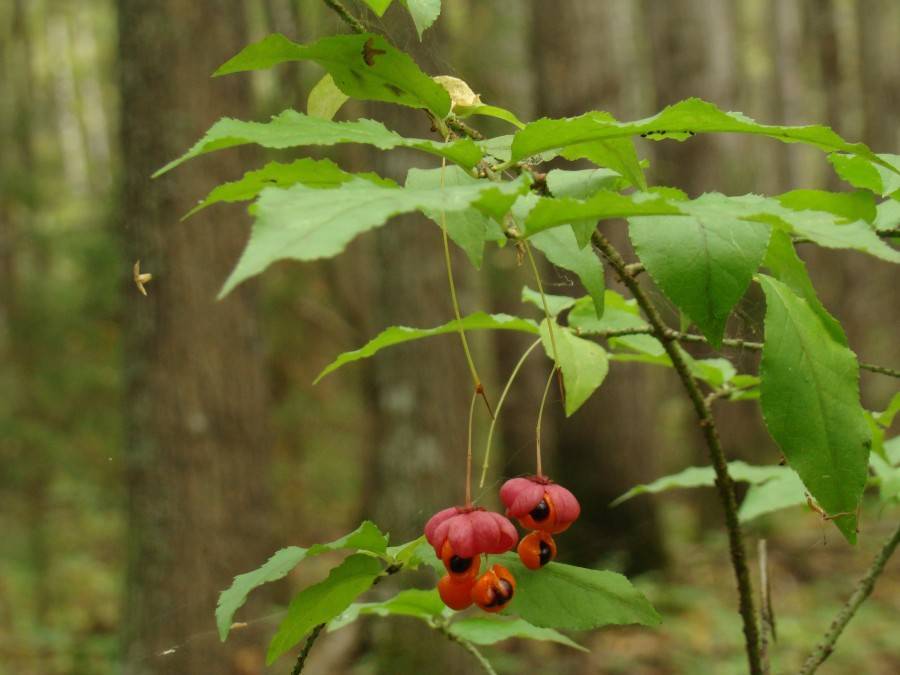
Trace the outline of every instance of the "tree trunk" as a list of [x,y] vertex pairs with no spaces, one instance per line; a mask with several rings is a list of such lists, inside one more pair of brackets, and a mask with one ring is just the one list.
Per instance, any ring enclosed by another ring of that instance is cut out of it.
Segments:
[[190,146],[221,115],[245,116],[249,107],[248,77],[210,79],[210,72],[245,45],[243,5],[239,0],[119,0],[119,38],[123,183],[121,217],[124,245],[123,270],[140,258],[142,269],[155,275],[144,298],[128,280],[125,287],[126,457],[128,495],[129,541],[123,639],[127,674],[261,673],[263,638],[253,639],[256,649],[217,646],[213,617],[217,596],[234,575],[260,565],[273,550],[269,494],[270,446],[266,420],[266,389],[252,292],[245,284],[220,303],[214,299],[246,240],[246,220],[235,210],[201,214],[182,224],[178,219],[215,184],[240,175],[239,154],[231,151],[181,169],[178,175],[150,181],[151,173]]

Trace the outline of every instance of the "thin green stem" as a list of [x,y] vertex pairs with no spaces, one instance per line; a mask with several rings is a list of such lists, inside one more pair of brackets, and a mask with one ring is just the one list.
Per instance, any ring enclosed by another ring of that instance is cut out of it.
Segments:
[[536,475],[539,477],[543,476],[542,465],[541,442],[542,417],[548,393],[556,369],[554,366],[549,374],[541,400],[536,425]]
[[601,256],[606,259],[631,292],[666,351],[693,405],[705,438],[710,457],[716,476],[716,485],[724,511],[730,546],[730,554],[739,596],[739,611],[742,617],[747,655],[751,675],[762,675],[759,633],[754,598],[741,527],[737,515],[737,505],[733,481],[728,471],[727,462],[716,427],[714,418],[698,384],[691,372],[676,337],[666,325],[656,306],[644,291],[637,279],[628,272],[626,263],[619,251],[596,229],[592,236],[592,242]]
[[[445,211],[441,209],[441,225],[444,259],[453,310],[460,338],[467,363],[476,391],[483,399],[490,415],[493,419],[494,414],[484,389],[472,356],[463,324],[456,289],[452,266]],[[440,177],[440,188],[444,189],[444,177],[446,165],[445,157],[442,161]]]
[[492,420],[488,433],[485,452],[479,484],[479,488],[483,488],[485,481],[488,468],[492,441],[496,424],[507,395],[511,388],[512,384],[522,367],[526,359],[537,346],[541,344],[541,340],[538,339],[524,352],[514,367],[508,379],[499,399],[497,406],[496,413]]
[[858,583],[854,592],[835,617],[828,631],[804,663],[800,671],[800,675],[811,675],[831,654],[838,639],[847,625],[871,593],[878,578],[882,573],[886,564],[900,543],[900,525],[885,543],[873,561],[865,576]]
[[474,411],[475,405],[478,395],[477,389],[471,397],[468,420],[468,433],[467,446],[465,486],[465,504],[467,508],[471,506],[472,501],[471,496],[472,453],[473,424],[474,422]]
[[[540,275],[530,246],[526,240],[522,242],[525,249],[532,271],[534,275],[543,306],[555,364],[555,369],[558,373],[560,363],[552,318],[549,309],[549,305],[543,287]],[[565,392],[562,379],[560,374],[559,381],[561,398],[565,401]]]

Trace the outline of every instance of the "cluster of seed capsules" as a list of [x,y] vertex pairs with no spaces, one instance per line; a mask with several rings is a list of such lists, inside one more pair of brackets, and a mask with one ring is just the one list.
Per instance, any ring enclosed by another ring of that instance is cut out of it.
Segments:
[[453,610],[462,610],[474,604],[488,612],[498,612],[505,608],[513,598],[517,581],[504,565],[496,564],[482,574],[482,559],[484,555],[505,553],[515,547],[523,564],[531,570],[538,570],[556,557],[557,549],[553,536],[566,530],[580,515],[580,506],[573,493],[543,476],[511,478],[501,487],[500,494],[508,516],[516,518],[522,527],[532,531],[519,541],[518,531],[508,518],[480,507],[451,507],[438,512],[425,525],[426,538],[444,564],[447,574],[439,580],[438,591],[444,603]]

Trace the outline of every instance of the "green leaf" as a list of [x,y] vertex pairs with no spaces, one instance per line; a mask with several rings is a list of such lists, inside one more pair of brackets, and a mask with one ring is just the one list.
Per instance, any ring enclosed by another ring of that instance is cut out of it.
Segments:
[[900,392],[895,392],[885,410],[878,413],[874,413],[873,416],[876,422],[881,426],[887,429],[891,427],[896,416],[900,411]]
[[202,201],[184,216],[182,220],[215,203],[248,201],[256,198],[263,189],[269,187],[288,187],[298,183],[314,188],[324,189],[331,188],[350,181],[357,176],[385,186],[396,186],[394,182],[371,173],[355,174],[343,171],[329,159],[315,160],[303,157],[289,164],[270,162],[261,169],[248,172],[239,180],[222,184],[213,189]]
[[[569,329],[554,323],[552,327],[552,335],[558,351],[558,366],[561,370],[565,387],[565,408],[566,416],[571,416],[590,396],[602,383],[608,372],[608,359],[605,350],[598,344],[575,336]],[[553,345],[550,332],[550,325],[545,319],[540,326],[540,333],[545,351],[551,360],[555,360]]]
[[897,230],[900,226],[900,200],[894,199],[888,199],[881,203],[876,208],[876,218],[873,224],[877,231]]
[[821,303],[809,278],[805,264],[799,257],[788,234],[781,230],[775,229],[772,234],[764,263],[774,277],[786,285],[795,293],[804,299],[810,307],[817,315],[825,328],[834,340],[840,344],[847,346],[846,336],[841,325],[827,310]]
[[440,14],[441,10],[441,0],[402,0],[409,12],[415,25],[420,41],[424,32],[434,23]]
[[567,630],[587,630],[609,625],[637,624],[654,627],[661,623],[661,617],[644,596],[623,575],[608,571],[594,570],[552,562],[538,571],[527,570],[515,554],[508,553],[499,557],[501,562],[515,577],[517,584],[516,592],[507,611],[536,626]]
[[[472,207],[461,211],[444,213],[448,236],[464,251],[475,268],[481,269],[485,240],[503,240],[504,235],[498,224],[476,208]],[[442,183],[442,171],[444,186],[458,186],[484,184],[458,167],[450,167],[431,169],[410,169],[407,175],[406,186],[414,189],[431,188],[439,188]],[[434,210],[426,210],[424,214],[440,226],[441,220],[441,212]]]
[[[677,473],[662,477],[648,484],[641,484],[631,488],[625,493],[611,502],[610,506],[614,507],[641,494],[653,494],[674,489],[680,489],[702,487],[711,487],[715,485],[715,472],[712,466],[703,467],[689,467]],[[786,473],[793,474],[790,469],[780,466],[758,466],[750,465],[740,461],[728,462],[729,473],[734,481],[750,483],[754,485],[762,484],[781,477]]]
[[306,588],[296,595],[290,604],[287,615],[280,625],[268,648],[266,662],[268,666],[299,642],[316,625],[328,622],[346,609],[356,597],[368,590],[376,579],[382,572],[382,564],[375,558],[362,554],[354,554],[345,559],[341,564],[333,569],[325,580]]
[[758,484],[752,484],[739,508],[738,515],[740,522],[748,522],[762,515],[787,508],[806,504],[806,492],[802,482],[797,474],[786,467],[778,467],[784,470],[771,480]]
[[[443,325],[428,329],[421,329],[399,326],[387,328],[361,348],[341,354],[318,375],[315,381],[316,384],[325,376],[348,363],[370,357],[382,349],[406,342],[433,336],[457,332],[459,328],[457,321],[453,320]],[[466,331],[479,330],[516,330],[532,334],[538,334],[538,327],[533,321],[504,314],[489,315],[480,311],[462,318],[461,325]]]
[[261,585],[281,579],[306,558],[326,552],[345,548],[369,551],[380,555],[386,552],[387,538],[371,521],[364,521],[356,530],[330,543],[314,545],[308,549],[293,546],[282,549],[276,553],[264,564],[255,570],[235,577],[231,586],[220,594],[216,611],[216,621],[220,638],[223,642],[228,634],[235,613],[245,602],[250,592]]
[[383,16],[386,11],[391,4],[392,0],[363,0],[364,3],[370,7],[373,12],[379,17]]
[[[642,168],[631,139],[626,137],[620,138],[610,138],[568,145],[561,154],[565,158],[572,161],[580,159],[586,159],[602,167],[606,167],[617,172],[632,186],[640,190],[647,190],[647,184]],[[615,123],[615,119],[607,113],[596,112],[592,114],[592,119]]]
[[603,264],[592,249],[580,247],[572,230],[568,228],[554,228],[534,235],[529,240],[533,246],[541,251],[552,264],[572,272],[577,275],[592,299],[598,317],[603,315],[605,283]]
[[388,129],[381,123],[367,119],[344,122],[339,122],[308,116],[293,110],[285,110],[268,122],[262,123],[223,118],[217,121],[196,144],[183,155],[155,172],[153,176],[158,177],[190,159],[217,150],[249,144],[255,144],[272,149],[280,149],[310,145],[327,146],[344,143],[359,143],[371,145],[383,150],[399,147],[408,147],[446,158],[467,168],[472,167],[480,161],[482,153],[472,141],[467,139],[446,143],[421,139],[406,138]]
[[338,111],[349,98],[336,85],[331,75],[326,73],[312,89],[309,94],[307,101],[307,114],[311,117],[315,117],[331,121]]
[[[554,317],[567,309],[571,308],[575,304],[576,299],[571,297],[548,294],[544,294],[550,315]],[[526,302],[534,305],[544,314],[544,304],[541,294],[527,286],[523,286],[521,297],[522,302]]]
[[[627,187],[627,181],[619,174],[609,169],[600,168],[575,171],[555,169],[548,172],[546,178],[546,185],[554,197],[568,197],[580,200],[589,198],[601,190],[610,191],[616,191]],[[570,223],[579,245],[583,248],[587,246],[596,227],[596,220],[592,218],[577,220]]]
[[553,169],[546,174],[546,182],[548,188],[554,197],[568,197],[581,200],[587,199],[600,191],[616,191],[625,187],[622,177],[619,173],[610,169],[602,168],[579,170],[569,170]]
[[396,188],[373,184],[367,180],[355,179],[330,190],[312,189],[299,184],[285,189],[270,188],[263,190],[255,206],[256,219],[246,248],[220,293],[222,298],[241,282],[260,273],[276,261],[291,259],[305,261],[336,256],[357,235],[385,224],[393,216],[417,210],[455,212],[464,211],[473,205],[480,208],[485,197],[492,193],[513,197],[528,187],[523,181],[496,183],[483,181],[478,184],[425,188]]
[[352,98],[396,103],[416,108],[425,108],[442,120],[450,111],[450,99],[446,91],[423,72],[409,56],[393,47],[385,38],[375,34],[343,35],[326,37],[308,45],[298,44],[279,34],[273,34],[247,47],[217,70],[214,76],[268,68],[284,62],[310,60],[326,69],[339,89]]
[[625,195],[610,191],[599,191],[587,200],[581,200],[570,198],[540,198],[529,214],[525,223],[527,236],[531,236],[543,230],[561,225],[586,221],[596,222],[598,220],[647,215],[681,214],[679,208],[656,195],[651,193],[637,193]]
[[422,562],[419,552],[421,548],[428,546],[425,536],[421,536],[412,541],[394,546],[388,547],[387,554],[390,560],[400,563],[407,569],[417,569]]
[[[889,262],[900,263],[900,252],[892,248],[877,235],[873,227],[861,220],[849,222],[837,222],[832,216],[820,212],[804,211],[795,213],[791,216],[782,213],[780,219],[789,225],[794,233],[808,238],[820,246],[835,249],[847,249],[860,251]],[[760,220],[765,220],[765,216],[761,216]]]
[[519,128],[523,128],[524,124],[514,113],[504,108],[492,105],[479,105],[465,108],[458,111],[460,117],[465,118],[474,115],[487,116],[503,120]]
[[[602,318],[598,318],[590,298],[579,299],[568,316],[568,325],[579,335],[601,334],[611,331],[630,329],[650,329],[649,325],[641,317],[635,300],[626,300],[621,294],[609,290],[605,292],[605,309]],[[632,335],[608,339],[612,347],[624,346],[635,351],[660,356],[666,353],[660,341],[650,335]]]
[[445,607],[436,589],[428,590],[409,589],[400,592],[391,598],[382,602],[364,603],[354,603],[331,621],[328,626],[329,631],[337,630],[354,622],[359,616],[372,614],[383,617],[396,616],[406,616],[420,619],[429,623],[437,617],[441,616]]
[[766,252],[770,231],[764,223],[751,223],[731,214],[727,208],[717,208],[716,195],[705,195],[699,199],[681,204],[681,208],[691,215],[674,217],[642,217],[629,219],[629,233],[636,252],[650,275],[663,293],[693,320],[713,346],[718,347],[724,334],[727,318],[748,287],[753,274],[759,266]]
[[874,162],[870,157],[857,156],[837,153],[832,153],[828,158],[840,177],[855,187],[869,190],[874,193],[882,196],[886,196],[900,190],[900,155],[884,154],[877,155]]
[[515,135],[512,145],[511,161],[516,161],[547,150],[562,148],[582,143],[643,135],[652,140],[669,139],[684,140],[698,133],[740,133],[762,135],[785,142],[801,142],[832,152],[837,151],[866,157],[877,163],[884,162],[862,143],[849,143],[827,127],[819,125],[807,126],[781,126],[760,124],[741,113],[722,111],[711,103],[693,98],[673,104],[654,116],[633,122],[618,122],[611,120],[607,113],[589,112],[579,117],[564,119],[542,119],[529,124]]
[[827,212],[851,221],[855,220],[874,221],[876,214],[875,199],[871,192],[862,190],[851,192],[837,193],[820,190],[795,190],[783,194],[777,197],[778,201],[785,207],[795,210],[810,210]]
[[895,502],[900,501],[900,466],[900,435],[883,442],[885,458],[873,454],[870,459],[879,487],[879,495],[882,502]]
[[584,652],[588,650],[564,635],[553,629],[538,627],[533,625],[521,618],[509,619],[496,616],[475,616],[457,620],[450,624],[449,629],[450,633],[477,645],[491,645],[512,638],[519,638],[555,642]]
[[765,340],[760,369],[762,410],[767,427],[792,467],[800,476],[808,490],[826,512],[834,516],[835,523],[851,544],[856,542],[856,510],[865,487],[871,435],[859,399],[859,376],[857,360],[852,351],[832,338],[813,309],[786,285],[768,276],[760,275],[760,281],[766,296]]

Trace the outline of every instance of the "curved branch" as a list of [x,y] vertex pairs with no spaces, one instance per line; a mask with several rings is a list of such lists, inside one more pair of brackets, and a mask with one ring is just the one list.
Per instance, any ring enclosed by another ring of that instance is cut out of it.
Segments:
[[622,256],[600,232],[595,230],[592,236],[592,242],[601,255],[606,259],[628,288],[646,316],[653,330],[665,349],[693,405],[706,441],[710,457],[716,476],[716,485],[723,508],[729,537],[730,553],[739,595],[739,611],[742,617],[747,654],[751,675],[761,675],[763,671],[761,663],[759,630],[742,531],[738,520],[737,505],[732,478],[728,473],[727,462],[710,409],[680,350],[677,335],[666,326],[657,308],[638,282],[630,273]]
[[875,558],[866,574],[858,583],[855,591],[835,617],[829,630],[804,663],[800,671],[800,675],[811,675],[832,653],[836,642],[861,605],[871,593],[888,560],[894,552],[900,542],[900,525],[886,542]]
[[354,32],[362,34],[367,32],[363,24],[348,11],[339,0],[323,0],[325,4],[337,13],[340,17]]
[[[633,328],[618,329],[593,333],[599,337],[606,338],[643,334],[652,335],[657,335],[657,330],[652,327],[637,327]],[[705,336],[677,331],[667,327],[664,334],[674,341],[709,344]],[[725,346],[758,351],[763,349],[763,343],[734,338],[724,338],[721,343]],[[875,364],[859,361],[860,369],[900,379],[900,370]]]
[[296,664],[292,670],[291,675],[300,675],[305,665],[305,663],[313,645],[326,625],[324,624],[318,624],[312,631],[298,657]]

